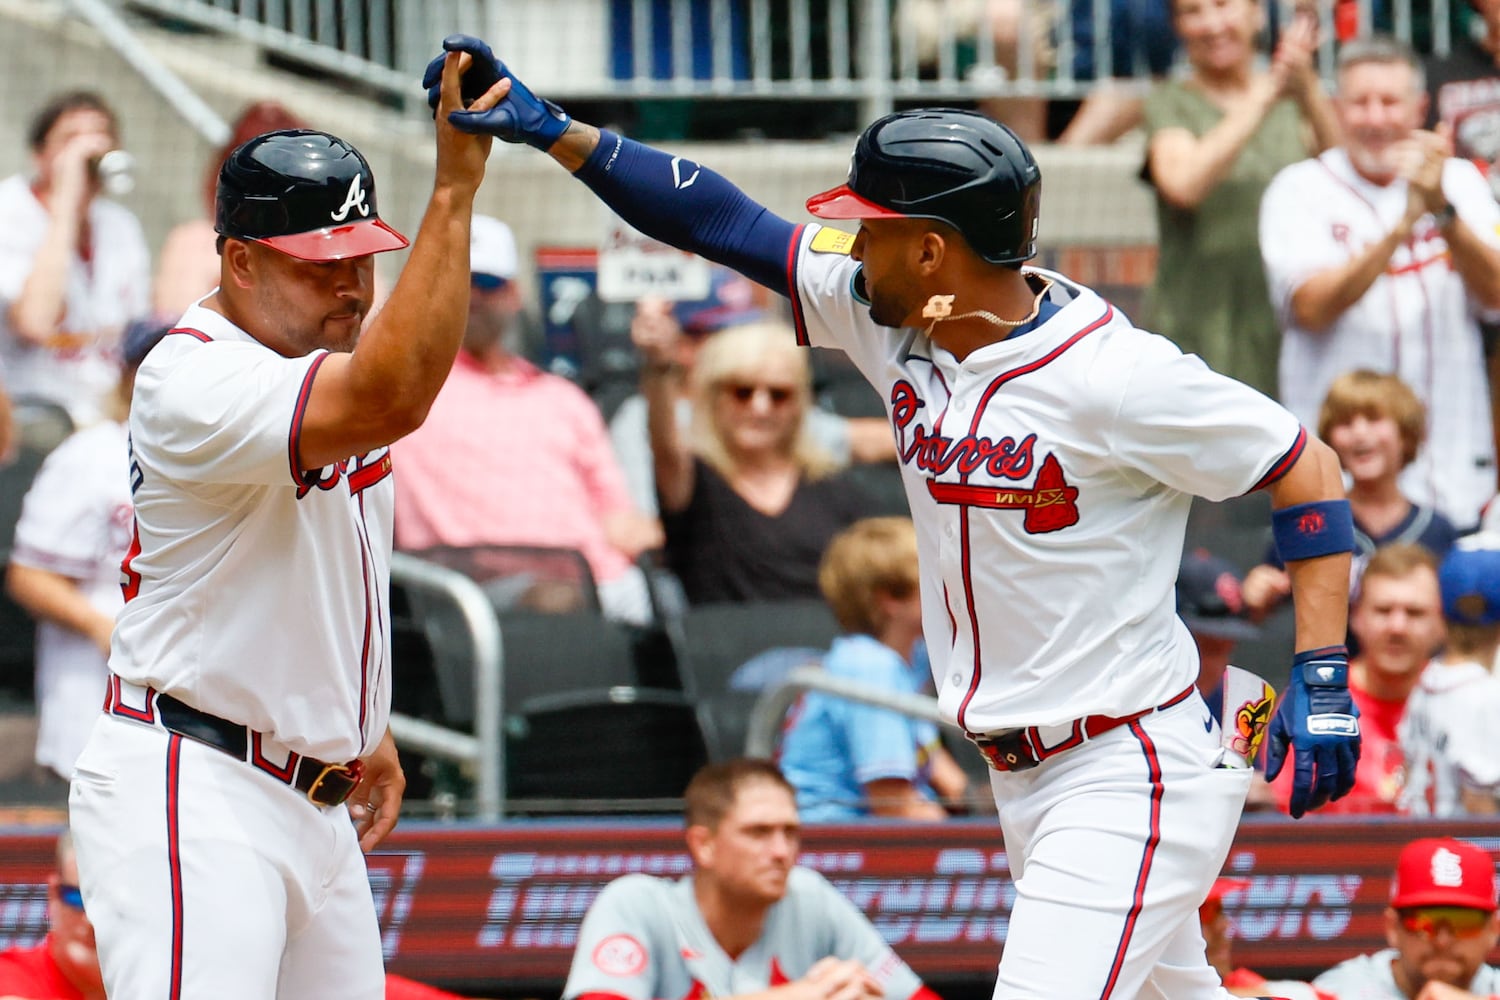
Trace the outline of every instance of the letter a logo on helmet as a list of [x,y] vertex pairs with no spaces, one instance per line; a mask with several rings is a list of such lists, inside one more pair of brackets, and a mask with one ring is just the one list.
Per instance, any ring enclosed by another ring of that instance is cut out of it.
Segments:
[[379,218],[373,173],[362,155],[348,142],[327,133],[310,130],[283,130],[261,135],[232,150],[220,171],[216,199],[216,231],[225,237],[262,243],[290,256],[315,261],[339,260],[407,247],[407,239]]
[[357,174],[351,179],[345,199],[340,208],[329,215],[334,222],[341,222],[345,220],[352,208],[357,208],[361,217],[368,216],[370,210],[365,201],[365,196],[362,186],[362,176]]
[[952,225],[979,256],[990,263],[1016,265],[1036,255],[1041,172],[1027,146],[1007,127],[975,111],[935,108],[900,112],[882,117],[867,127],[856,142],[847,183],[809,198],[806,207],[812,215],[829,219],[928,218]]

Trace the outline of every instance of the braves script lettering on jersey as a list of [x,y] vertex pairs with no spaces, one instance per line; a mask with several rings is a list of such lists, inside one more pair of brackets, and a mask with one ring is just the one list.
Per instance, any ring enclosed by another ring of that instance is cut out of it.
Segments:
[[767,910],[761,937],[736,959],[730,959],[710,932],[695,901],[692,876],[673,881],[646,875],[629,875],[611,882],[593,902],[580,928],[575,954],[563,995],[565,1000],[602,995],[637,1000],[703,1000],[754,993],[801,979],[815,963],[828,956],[857,960],[883,985],[885,1000],[907,1000],[921,989],[921,981],[888,945],[864,915],[819,874],[803,867],[789,872],[786,896]]
[[[1090,715],[1120,716],[1171,703],[1194,684],[1198,668],[1193,640],[1174,612],[1174,581],[1192,495],[1224,499],[1270,483],[1299,457],[1307,436],[1294,417],[1256,391],[1218,374],[1162,338],[1136,329],[1102,298],[1061,276],[1037,270],[1057,311],[1037,328],[972,352],[962,363],[915,330],[879,327],[856,290],[858,267],[842,244],[809,225],[799,236],[791,274],[798,327],[812,344],[843,349],[886,400],[919,539],[924,620],[940,707],[971,733],[1036,726],[1046,748],[1074,747],[1040,769],[991,776],[1019,897],[1012,915],[996,997],[1133,995],[1150,986],[1173,998],[1224,996],[1206,962],[1195,912],[1226,855],[1248,785],[1249,771],[1223,768],[1218,726],[1196,695],[1084,743],[1074,720]],[[1101,942],[1053,962],[1060,941]]]
[[[1291,295],[1315,273],[1342,264],[1392,231],[1407,208],[1408,192],[1404,180],[1379,187],[1356,173],[1345,150],[1335,149],[1282,170],[1269,187],[1261,203],[1260,241],[1273,301],[1281,317],[1284,332],[1280,363],[1280,398],[1290,411],[1313,426],[1329,386],[1339,374],[1361,367],[1399,375],[1428,407],[1427,442],[1399,480],[1404,493],[1419,504],[1434,506],[1462,530],[1476,524],[1482,507],[1495,492],[1495,451],[1491,427],[1489,395],[1475,301],[1450,261],[1446,242],[1429,217],[1419,221],[1410,239],[1393,254],[1384,274],[1323,332],[1300,329],[1291,317]],[[1450,159],[1444,166],[1441,188],[1460,216],[1481,239],[1496,242],[1500,211],[1487,183],[1471,163]]]
[[[311,380],[327,352],[286,359],[216,313],[199,306],[150,353],[138,372],[130,428],[136,531],[124,568],[126,603],[117,623],[109,666],[116,676],[111,713],[101,716],[75,770],[70,816],[106,971],[148,940],[132,937],[145,912],[156,929],[173,928],[180,963],[162,971],[190,995],[271,998],[288,971],[319,996],[379,997],[382,979],[379,933],[354,829],[343,806],[318,807],[274,774],[289,774],[297,755],[342,762],[369,752],[386,730],[390,697],[388,585],[394,487],[385,450],[315,471],[302,470],[295,446]],[[156,692],[259,732],[248,762],[162,730]],[[221,969],[246,969],[246,954],[264,958],[259,978],[228,985]]]

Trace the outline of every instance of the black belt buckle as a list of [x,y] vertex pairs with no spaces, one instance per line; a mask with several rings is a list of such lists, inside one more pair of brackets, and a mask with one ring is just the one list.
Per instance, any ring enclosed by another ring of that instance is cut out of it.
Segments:
[[971,736],[969,738],[984,756],[990,767],[996,770],[1009,772],[1024,771],[1036,767],[1040,762],[1032,752],[1023,737],[1024,730],[1014,730],[1009,732],[993,735]]
[[307,798],[316,805],[335,806],[347,800],[359,783],[362,774],[363,766],[361,761],[356,760],[346,764],[324,764],[320,772],[311,780],[306,789]]

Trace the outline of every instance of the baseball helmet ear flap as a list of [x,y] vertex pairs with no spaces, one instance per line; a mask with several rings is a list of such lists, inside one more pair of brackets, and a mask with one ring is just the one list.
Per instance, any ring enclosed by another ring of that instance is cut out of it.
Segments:
[[300,259],[323,261],[344,259],[406,247],[408,240],[378,217],[374,176],[366,160],[352,145],[329,133],[298,129],[270,132],[254,138],[231,151],[221,169],[216,194],[215,230],[223,236],[259,242]]
[[952,225],[979,256],[993,264],[1015,265],[1035,257],[1039,216],[1041,172],[1029,149],[1013,131],[977,112],[954,109],[920,109],[887,115],[868,126],[857,141],[847,183],[815,196],[807,201],[808,211],[818,217],[848,219],[895,217],[931,218]]

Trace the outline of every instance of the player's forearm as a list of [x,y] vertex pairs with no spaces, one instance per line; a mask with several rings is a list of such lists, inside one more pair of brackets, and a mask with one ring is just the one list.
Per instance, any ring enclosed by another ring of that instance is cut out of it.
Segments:
[[1476,232],[1461,219],[1456,219],[1443,232],[1450,252],[1452,264],[1462,278],[1467,289],[1485,309],[1500,309],[1500,251],[1480,238]]
[[1391,256],[1409,232],[1409,226],[1403,223],[1379,241],[1369,246],[1349,262],[1315,273],[1294,291],[1291,301],[1292,319],[1299,328],[1315,333],[1327,330],[1351,307],[1362,298],[1384,272]]
[[[1351,556],[1347,551],[1315,558],[1287,560],[1286,566],[1290,579],[1295,612],[1295,648],[1302,651],[1343,645],[1346,639],[1349,577]],[[1310,438],[1302,454],[1287,473],[1269,487],[1273,507],[1278,510],[1310,503],[1343,499],[1344,491],[1337,456],[1327,445]]]
[[599,129],[575,119],[568,126],[565,132],[548,151],[549,155],[571,173],[575,173],[583,165],[598,146],[600,135]]

